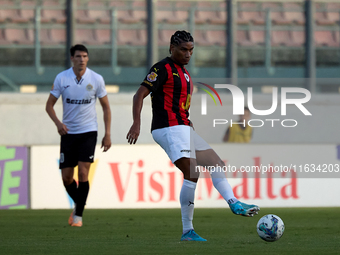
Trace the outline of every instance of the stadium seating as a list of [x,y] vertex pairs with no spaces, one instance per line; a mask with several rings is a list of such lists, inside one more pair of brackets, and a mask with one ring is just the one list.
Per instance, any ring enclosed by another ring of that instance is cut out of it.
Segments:
[[276,46],[292,46],[293,44],[293,42],[291,36],[290,31],[272,31],[271,38],[271,45],[275,47]]
[[[89,1],[87,8],[88,8],[87,13],[89,19],[94,19],[92,20],[97,21],[103,24],[110,24],[111,20],[111,14],[109,10],[107,10],[107,6],[105,4],[105,3],[97,1]],[[94,9],[97,8],[101,10]]]
[[303,31],[291,31],[291,35],[292,41],[294,45],[295,46],[299,47],[304,45],[306,40],[305,37],[305,32]]
[[[217,24],[223,24],[223,20],[218,16],[219,11],[211,9],[215,6],[213,6],[213,3],[209,2],[198,2],[196,7],[200,9],[196,11],[195,16],[195,23],[198,24],[203,24],[212,22],[212,21]],[[202,10],[202,8],[205,9],[207,10]]]
[[[22,1],[20,5],[19,16],[20,16],[26,20],[29,21],[34,21],[35,17],[35,10],[34,12],[35,3],[31,1],[24,1],[26,0]],[[25,9],[28,8],[30,9]]]
[[43,1],[43,8],[41,14],[41,22],[44,23],[59,23],[64,24],[66,21],[66,17],[65,10],[63,9],[51,9],[51,7],[58,8],[60,8],[61,7],[58,1]]
[[43,46],[44,45],[64,45],[66,41],[66,33],[65,29],[42,29],[40,33],[40,40]]
[[[29,21],[29,19],[24,17],[20,15],[20,10],[18,9],[1,9],[0,7],[0,16],[3,20],[7,20],[13,23],[25,23]],[[0,6],[13,7],[11,8],[15,7],[15,5],[14,1],[2,1],[4,0],[0,1]]]
[[118,30],[118,41],[117,39],[118,45],[135,45],[137,46],[146,45],[147,41],[147,37],[146,34],[147,34],[146,30]]
[[220,46],[225,46],[226,44],[226,31],[224,30],[221,31],[217,30],[208,30],[206,35],[208,39],[209,42],[215,45]]
[[99,42],[101,44],[107,44],[111,43],[111,30],[107,29],[96,29],[95,32],[95,37]]
[[158,11],[156,13],[156,18],[157,22],[161,23],[178,24],[182,23],[184,21],[177,17],[178,13],[176,13],[173,11],[173,7],[172,3],[168,2],[158,2],[157,7],[158,7]]
[[8,44],[8,43],[5,38],[4,34],[4,30],[2,29],[0,29],[0,45],[4,45]]
[[284,12],[283,11],[279,11],[277,10],[281,9],[280,3],[268,3],[266,2],[262,4],[262,9],[265,10],[271,10],[271,19],[274,24],[279,25],[285,25],[290,24],[290,21],[284,16]]
[[258,25],[265,25],[264,12],[258,10],[259,8],[259,3],[253,2],[241,2],[239,6],[240,10],[238,13],[237,23],[240,25],[244,25],[252,23]]
[[336,38],[332,31],[315,31],[314,35],[316,46],[320,46],[339,47],[339,43],[336,40]]
[[240,46],[253,46],[254,44],[254,43],[250,41],[249,34],[249,32],[244,30],[238,30],[237,33],[237,44]]
[[305,23],[305,16],[303,11],[303,7],[302,5],[298,3],[288,2],[284,2],[283,5],[284,10],[285,10],[284,14],[284,18],[292,24],[299,25],[304,25]]
[[146,7],[146,1],[136,1],[132,3],[132,8],[131,15],[132,17],[140,22],[145,22],[147,18]]
[[[111,43],[111,32],[109,26],[111,22],[111,7],[116,8],[118,23],[126,26],[121,29],[118,25],[117,38],[118,45],[134,45],[139,46],[146,45],[147,40],[145,26],[147,17],[145,1],[115,1],[111,0],[105,1],[88,0],[79,2],[79,8],[76,13],[77,24],[83,26],[76,30],[76,41],[92,45],[106,45]],[[237,24],[243,27],[237,31],[237,43],[240,47],[256,45],[264,46],[265,40],[265,11],[271,9],[272,31],[271,42],[272,46],[301,47],[305,44],[305,35],[303,28],[305,23],[304,4],[300,2],[243,2],[238,2]],[[64,1],[56,0],[24,0],[20,1],[0,0],[0,6],[7,6],[0,10],[0,24],[13,24],[8,28],[4,27],[1,31],[0,38],[0,44],[4,45],[13,43],[20,45],[26,44],[31,46],[34,41],[33,27],[35,16],[35,7],[38,3],[42,5],[41,18],[41,23],[46,26],[41,30],[40,37],[41,45],[63,45],[66,41],[66,31],[59,26],[54,28],[54,24],[65,24],[66,20]],[[157,1],[157,7],[156,18],[160,25],[158,46],[168,46],[170,37],[175,30],[169,28],[177,25],[184,26],[188,23],[190,9],[195,8],[194,16],[196,25],[195,40],[198,46],[217,46],[222,47],[226,46],[225,26],[227,19],[226,2],[204,1],[178,1],[173,2]],[[340,25],[340,3],[335,2],[331,3],[321,2],[316,4],[315,22],[318,27],[314,35],[316,47],[338,47],[340,43],[339,34],[337,26]],[[31,27],[12,27],[16,24],[31,24]],[[83,29],[86,24],[93,26],[89,29]],[[282,28],[278,26],[289,26]]]
[[249,33],[250,43],[251,41],[253,45],[264,45],[265,41],[265,31],[249,31]]
[[80,43],[88,45],[100,45],[100,43],[97,39],[96,41],[95,33],[93,29],[77,29],[76,32],[75,39],[76,43]]
[[4,37],[7,42],[14,44],[28,45],[32,45],[34,41],[34,33],[32,29],[5,29],[4,33]]
[[[340,24],[340,3],[327,3],[327,8],[328,12],[326,14],[327,19],[336,23]],[[336,10],[338,11],[333,11]]]
[[160,30],[158,34],[159,39],[158,42],[160,46],[169,46],[170,44],[170,39],[172,35],[173,35],[176,30]]

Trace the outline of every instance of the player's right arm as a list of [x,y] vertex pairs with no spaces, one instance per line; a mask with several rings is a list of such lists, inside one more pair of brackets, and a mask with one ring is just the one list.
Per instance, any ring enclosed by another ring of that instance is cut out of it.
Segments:
[[128,139],[128,143],[133,144],[135,144],[139,136],[140,132],[140,127],[141,119],[140,119],[142,107],[143,107],[143,102],[144,98],[150,94],[150,90],[146,87],[144,86],[140,86],[133,98],[133,123],[126,137]]
[[58,99],[51,94],[50,94],[48,99],[46,103],[46,107],[45,109],[49,116],[55,124],[60,135],[64,135],[67,134],[68,130],[68,129],[65,124],[62,123],[58,118],[55,112],[54,107],[54,106]]

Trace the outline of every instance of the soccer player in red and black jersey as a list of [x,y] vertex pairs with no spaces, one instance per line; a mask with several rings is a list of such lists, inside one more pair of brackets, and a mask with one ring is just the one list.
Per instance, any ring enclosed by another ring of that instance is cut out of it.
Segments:
[[[151,129],[153,138],[165,151],[171,160],[182,172],[184,176],[184,180],[180,194],[180,199],[183,229],[181,241],[207,241],[195,233],[192,222],[193,218],[195,190],[199,175],[196,171],[196,165],[207,166],[216,166],[223,167],[224,163],[210,146],[194,131],[193,126],[188,117],[193,85],[190,75],[184,66],[188,64],[193,53],[194,47],[194,40],[190,33],[183,31],[176,31],[171,38],[169,51],[171,55],[157,63],[152,67],[134,96],[133,101],[133,123],[127,135],[128,142],[135,145],[140,133],[140,116],[144,98],[151,93],[153,114],[152,125]],[[245,216],[252,216],[257,214],[259,207],[255,205],[249,205],[241,202],[236,199],[230,185],[225,177],[224,173],[220,171],[211,171],[211,175],[214,186],[222,196],[228,203],[233,213]]]

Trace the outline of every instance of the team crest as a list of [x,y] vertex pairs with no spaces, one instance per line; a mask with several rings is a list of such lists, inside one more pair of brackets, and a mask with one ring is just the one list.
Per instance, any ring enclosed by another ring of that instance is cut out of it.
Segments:
[[154,72],[150,72],[152,73],[148,74],[147,79],[149,82],[153,82],[157,80],[157,76],[159,76]]
[[189,77],[185,72],[184,74],[185,78],[187,81],[188,83],[189,81]]
[[91,91],[93,88],[94,87],[90,84],[89,83],[86,87],[87,91]]

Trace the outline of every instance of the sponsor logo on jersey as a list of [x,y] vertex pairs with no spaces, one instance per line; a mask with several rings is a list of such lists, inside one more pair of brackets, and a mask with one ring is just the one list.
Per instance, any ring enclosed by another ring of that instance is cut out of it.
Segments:
[[154,85],[152,83],[146,80],[142,81],[152,87]]
[[93,88],[94,87],[90,84],[89,83],[86,87],[87,91],[91,91]]
[[71,104],[89,104],[91,103],[91,99],[87,99],[77,100],[67,98],[66,101],[66,103]]
[[187,81],[188,83],[189,81],[189,77],[185,72],[184,74],[185,78]]
[[175,76],[179,77],[179,74],[177,73],[173,73],[173,76]]
[[150,72],[152,73],[148,74],[147,79],[149,82],[153,82],[157,80],[157,76],[159,76],[154,72]]

